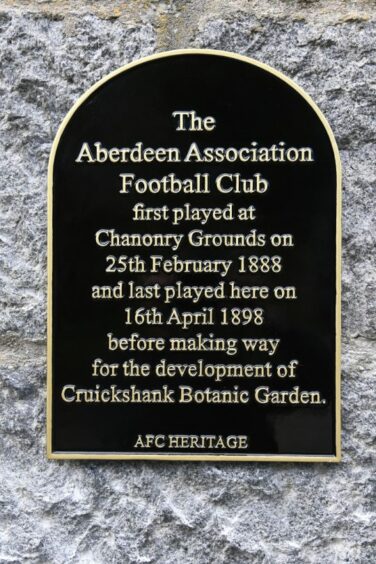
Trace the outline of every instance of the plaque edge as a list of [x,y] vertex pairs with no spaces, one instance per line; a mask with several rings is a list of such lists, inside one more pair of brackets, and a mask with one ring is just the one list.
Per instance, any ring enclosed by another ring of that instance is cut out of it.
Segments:
[[117,453],[106,453],[50,452],[48,456],[48,460],[124,460],[135,461],[139,460],[148,461],[166,461],[208,462],[212,461],[219,462],[278,462],[327,463],[338,463],[342,460],[340,455],[250,455],[246,454],[244,455],[208,454],[202,455],[198,454],[194,455],[186,454],[148,454],[144,453],[140,454],[131,453],[127,454]]

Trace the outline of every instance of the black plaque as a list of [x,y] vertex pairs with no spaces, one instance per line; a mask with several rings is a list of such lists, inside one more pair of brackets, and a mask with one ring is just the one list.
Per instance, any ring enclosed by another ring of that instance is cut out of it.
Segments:
[[194,460],[338,461],[340,456],[339,388],[340,290],[340,161],[334,138],[327,121],[306,93],[282,74],[254,60],[224,52],[189,50],[159,54],[123,67],[93,86],[74,106],[59,129],[51,154],[49,173],[49,359],[48,382],[48,455],[52,458],[96,458]]

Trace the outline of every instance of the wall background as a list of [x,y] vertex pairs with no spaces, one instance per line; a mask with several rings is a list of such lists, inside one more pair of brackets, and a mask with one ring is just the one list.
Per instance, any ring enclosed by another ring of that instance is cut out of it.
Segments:
[[[0,563],[183,563],[244,564],[369,563],[376,562],[375,457],[376,322],[375,199],[375,126],[374,113],[375,29],[376,7],[372,1],[223,0],[129,1],[0,0],[0,179],[0,516]],[[46,312],[46,179],[49,150],[59,124],[75,100],[100,77],[134,59],[163,50],[187,47],[221,48],[250,56],[278,69],[297,82],[313,97],[328,119],[337,138],[343,165],[343,461],[340,465],[87,462],[47,461],[45,454]]]

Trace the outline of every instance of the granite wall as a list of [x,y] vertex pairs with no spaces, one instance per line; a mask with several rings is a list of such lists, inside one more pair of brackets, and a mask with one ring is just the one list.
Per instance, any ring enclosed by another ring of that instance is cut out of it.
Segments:
[[[295,564],[372,563],[376,561],[375,462],[376,317],[375,218],[375,122],[374,117],[375,5],[372,1],[224,0],[128,1],[0,0],[0,96],[1,100],[0,187],[0,563],[158,563]],[[282,464],[156,463],[47,461],[45,451],[46,343],[46,170],[51,143],[61,120],[78,96],[103,75],[132,60],[160,51],[185,47],[203,47],[228,50],[250,56],[275,67],[304,87],[324,112],[336,134],[343,163],[343,460],[339,465]]]

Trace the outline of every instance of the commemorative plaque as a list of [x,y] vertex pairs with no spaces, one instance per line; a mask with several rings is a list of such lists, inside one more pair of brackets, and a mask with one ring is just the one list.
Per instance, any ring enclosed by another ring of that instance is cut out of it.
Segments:
[[196,460],[338,461],[340,456],[339,367],[340,314],[340,164],[334,137],[326,120],[309,96],[284,75],[261,63],[235,54],[206,50],[185,50],[159,54],[127,65],[97,83],[77,101],[60,127],[52,149],[49,168],[49,283],[48,454],[50,458],[78,458]]

